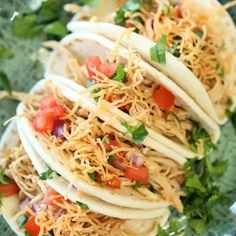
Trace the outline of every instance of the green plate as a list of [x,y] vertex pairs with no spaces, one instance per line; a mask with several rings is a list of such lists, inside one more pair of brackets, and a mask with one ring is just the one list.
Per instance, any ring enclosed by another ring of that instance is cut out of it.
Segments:
[[[0,45],[4,45],[6,48],[10,48],[14,55],[9,59],[0,59],[0,71],[4,71],[8,76],[14,90],[23,91],[28,91],[35,82],[43,77],[43,69],[41,64],[33,59],[34,56],[40,47],[42,42],[42,38],[38,38],[27,40],[22,40],[13,36],[11,29],[11,18],[15,12],[19,12],[21,14],[30,10],[30,4],[39,2],[36,0],[0,0]],[[222,128],[222,135],[216,150],[210,156],[211,159],[227,159],[229,164],[227,169],[224,174],[216,184],[220,186],[221,190],[236,201],[236,177],[235,173],[236,167],[236,135],[235,130],[230,121],[224,126]],[[222,206],[222,208],[217,211],[216,219],[218,227],[209,230],[209,232],[205,235],[236,235],[236,216],[232,215],[229,210]],[[11,117],[14,116],[17,103],[13,101],[0,100],[0,134],[4,128],[2,123]],[[0,236],[11,236],[15,235],[9,228],[2,218],[0,221]],[[236,8],[230,10],[230,12],[236,23]],[[226,0],[222,0],[221,2],[227,2]]]

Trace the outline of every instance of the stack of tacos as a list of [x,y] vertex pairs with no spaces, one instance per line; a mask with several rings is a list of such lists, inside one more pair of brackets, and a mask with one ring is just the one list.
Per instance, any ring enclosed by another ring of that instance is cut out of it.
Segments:
[[[1,167],[0,190],[3,194],[2,214],[14,231],[19,235],[64,235],[156,235],[158,227],[166,224],[170,213],[170,207],[182,213],[184,208],[182,201],[184,194],[181,188],[184,181],[183,165],[188,158],[202,158],[214,148],[220,136],[219,124],[226,122],[226,114],[235,108],[235,83],[234,79],[235,53],[234,37],[236,32],[226,11],[216,1],[179,1],[175,4],[158,1],[129,1],[114,13],[111,22],[98,22],[80,21],[77,16],[68,24],[68,28],[73,32],[59,42],[53,41],[46,42],[44,46],[53,49],[45,70],[45,79],[38,81],[17,108],[16,117],[7,128],[2,138],[0,148]],[[232,34],[225,34],[224,49],[220,48],[222,37],[216,37],[229,29]],[[212,28],[212,21],[220,22],[218,29]],[[209,10],[217,12],[212,18]]]

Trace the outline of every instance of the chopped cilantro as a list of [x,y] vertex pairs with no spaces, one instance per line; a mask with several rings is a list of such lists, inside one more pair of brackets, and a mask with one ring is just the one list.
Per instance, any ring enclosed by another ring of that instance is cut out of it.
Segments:
[[[101,89],[100,88],[96,88],[92,90],[92,94],[95,94],[101,91]],[[94,97],[94,99],[97,103],[100,97],[98,96],[99,97]]]
[[116,160],[116,157],[114,156],[109,156],[108,160],[106,161],[109,163],[114,162],[112,161]]
[[89,209],[88,205],[79,201],[76,201],[76,202],[81,208],[82,209],[86,210]]
[[4,90],[8,92],[10,95],[12,90],[11,85],[7,76],[5,73],[0,71],[0,90]]
[[42,173],[39,177],[40,180],[49,180],[53,178],[52,174],[55,172],[50,168],[48,166],[48,170]]
[[94,7],[98,4],[100,0],[80,0],[79,3],[80,5],[80,3],[84,5],[88,5],[90,7]]
[[200,30],[195,32],[194,33],[200,38],[202,38],[204,33],[204,32]]
[[[27,232],[25,232],[24,235],[27,236],[31,236],[31,234]],[[44,234],[44,236],[45,236],[45,235]],[[51,236],[51,235],[50,234],[50,236]]]
[[130,134],[132,137],[133,141],[137,144],[141,144],[148,134],[147,130],[146,129],[144,124],[142,124],[135,126],[131,126],[125,122],[123,122],[122,125],[127,129],[126,134]]
[[171,4],[167,3],[163,5],[163,9],[162,10],[165,16],[166,14],[166,16],[170,15],[172,8],[173,8]]
[[27,221],[28,219],[28,217],[24,215],[22,215],[18,218],[18,222],[17,220],[19,228],[22,229]]
[[233,112],[228,109],[225,110],[225,114],[229,119],[233,116]]
[[126,80],[126,75],[123,65],[119,64],[118,63],[116,72],[112,75],[111,79],[119,82],[124,83]]
[[160,41],[157,44],[150,48],[150,56],[152,60],[161,64],[162,65],[166,65],[166,36],[164,33],[161,37]]
[[91,173],[88,173],[88,177],[89,176],[91,180],[96,181],[97,180],[96,176],[97,172],[95,171]]
[[193,123],[192,132],[190,139],[190,142],[191,148],[193,151],[197,151],[197,146],[200,140],[204,141],[203,142],[204,152],[206,154],[214,148],[215,148],[215,146],[212,142],[210,137],[206,131],[206,130],[200,127],[199,126],[197,123]]
[[144,185],[143,184],[137,181],[136,181],[133,187],[136,189],[140,188]]
[[64,37],[67,33],[66,27],[60,22],[59,21],[55,21],[47,25],[46,26],[44,29],[44,30],[46,33],[62,37]]
[[12,58],[13,56],[13,55],[12,51],[8,48],[7,48],[2,45],[0,45],[0,58]]
[[228,200],[220,191],[219,187],[214,184],[218,177],[224,173],[227,166],[227,162],[223,161],[213,162],[215,163],[210,162],[209,157],[206,156],[203,160],[199,160],[196,158],[192,159],[185,163],[184,168],[185,176],[185,180],[184,185],[182,190],[185,192],[186,196],[182,199],[185,207],[184,212],[187,218],[188,226],[195,232],[201,236],[211,225],[214,215],[214,210],[218,205],[228,201]]
[[224,77],[225,74],[224,69],[221,65],[220,70],[218,74],[220,77]]
[[7,184],[8,182],[8,178],[6,177],[4,169],[0,168],[0,183],[3,184]]

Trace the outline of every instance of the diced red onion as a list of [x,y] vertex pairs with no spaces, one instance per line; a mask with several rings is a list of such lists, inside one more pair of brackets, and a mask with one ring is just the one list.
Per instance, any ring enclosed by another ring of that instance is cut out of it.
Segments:
[[64,121],[60,120],[56,120],[55,122],[54,120],[54,126],[53,135],[57,136],[56,137],[60,138],[64,137],[63,130],[64,132]]
[[119,160],[115,160],[111,162],[111,164],[113,167],[122,171],[124,171],[124,167],[120,161]]
[[144,163],[144,159],[142,155],[143,154],[141,154],[137,152],[132,152],[130,155],[130,156],[132,160],[132,164],[138,167],[143,165]]
[[29,204],[30,200],[28,197],[26,197],[22,199],[19,205],[21,210],[22,210]]
[[37,202],[36,202],[32,204],[32,208],[35,213],[37,213],[39,211],[40,207],[39,203]]

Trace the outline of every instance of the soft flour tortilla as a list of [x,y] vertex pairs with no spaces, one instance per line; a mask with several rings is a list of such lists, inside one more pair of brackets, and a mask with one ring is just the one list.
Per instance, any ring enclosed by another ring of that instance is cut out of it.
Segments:
[[[83,193],[72,189],[68,189],[69,182],[68,184],[63,178],[58,176],[50,180],[46,180],[47,184],[61,194],[74,202],[79,200],[88,205],[90,209],[102,214],[112,217],[116,217],[122,219],[126,219],[122,228],[125,232],[130,233],[135,236],[136,235],[147,235],[154,236],[157,229],[157,224],[163,226],[166,222],[168,218],[169,214],[168,208],[164,208],[159,210],[156,209],[150,212],[150,211],[135,209],[130,209],[114,206],[100,200],[96,198]],[[15,121],[14,120],[7,128],[4,134],[1,139],[0,148],[9,147],[13,147],[18,143],[20,138],[30,157],[36,169],[39,174],[45,172],[48,168],[42,160],[36,153],[32,146],[24,136],[20,130],[20,136],[19,138]],[[1,200],[3,204],[0,212],[6,221],[15,233],[20,236],[24,236],[26,234],[19,230],[17,222],[15,216],[20,209],[19,204],[20,204],[18,194],[9,197],[5,197]],[[131,225],[131,223],[135,224],[137,228]],[[137,234],[135,233],[140,232]]]
[[[46,71],[46,75],[52,73],[68,77],[69,78],[73,78],[73,76],[69,71],[66,61],[73,56],[77,58],[80,63],[84,63],[89,56],[93,55],[97,55],[103,58],[106,58],[106,52],[113,50],[116,46],[113,42],[102,36],[97,34],[85,33],[75,33],[65,37],[60,44],[67,46],[73,55],[69,55],[62,51],[55,51],[52,55],[47,65]],[[185,92],[166,76],[147,63],[140,59],[138,65],[146,71],[149,77],[161,84],[174,94],[181,106],[190,114],[192,119],[198,122],[208,133],[215,144],[220,137],[220,128],[213,122],[209,116],[204,113],[194,101]],[[164,145],[183,156],[190,158],[197,156],[201,156],[180,144],[178,144],[164,136],[149,128],[149,134],[151,138]],[[114,107],[113,113],[121,117],[125,117],[126,121],[134,120],[128,115]],[[127,60],[128,56],[127,49],[120,47],[118,47],[120,59]],[[79,87],[67,81],[69,87],[79,93]],[[106,102],[109,111],[111,107],[109,103],[104,101],[104,105]]]
[[[168,52],[166,52],[166,65],[164,66],[151,60],[149,53],[150,48],[156,44],[154,42],[136,33],[126,34],[127,29],[123,27],[107,23],[97,22],[77,21],[77,16],[67,26],[70,31],[80,33],[85,32],[98,33],[114,41],[120,38],[120,43],[126,47],[130,46],[138,51],[145,60],[158,69],[167,75],[189,94],[210,117],[217,123],[222,124],[226,122],[227,118],[224,110],[220,107],[215,107],[210,99],[208,94],[201,83],[191,71],[178,59]],[[234,52],[234,56],[232,60],[231,67],[226,73],[224,79],[232,83],[236,78],[236,29],[232,20],[228,13],[225,11],[217,0],[190,0],[184,2],[190,5],[192,9],[199,9],[208,12],[213,12],[211,19],[217,26],[213,29],[219,36],[223,35],[225,43],[225,58]],[[236,108],[236,97],[234,94],[233,99],[233,103],[229,110],[233,111]],[[183,0],[179,0],[178,2],[183,2]],[[219,10],[215,11],[218,6]]]

